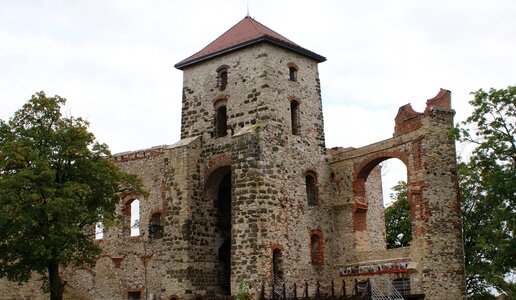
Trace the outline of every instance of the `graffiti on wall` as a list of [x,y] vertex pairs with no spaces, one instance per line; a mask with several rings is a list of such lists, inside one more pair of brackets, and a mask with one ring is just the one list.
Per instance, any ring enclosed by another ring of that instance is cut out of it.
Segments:
[[382,262],[366,264],[357,265],[341,266],[339,270],[341,276],[347,276],[370,275],[376,274],[395,273],[403,273],[408,271],[408,265],[409,261],[390,261],[388,262]]

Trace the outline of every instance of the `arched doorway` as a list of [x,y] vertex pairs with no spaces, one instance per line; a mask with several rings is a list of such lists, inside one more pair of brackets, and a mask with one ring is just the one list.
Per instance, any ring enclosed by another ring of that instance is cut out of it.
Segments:
[[232,204],[231,206],[232,199],[231,195],[232,191],[231,176],[231,170],[229,166],[223,166],[212,172],[207,181],[206,189],[208,200],[213,201],[215,216],[215,224],[216,248],[214,249],[216,254],[216,268],[218,293],[225,295],[231,295],[231,233],[232,225],[231,218]]

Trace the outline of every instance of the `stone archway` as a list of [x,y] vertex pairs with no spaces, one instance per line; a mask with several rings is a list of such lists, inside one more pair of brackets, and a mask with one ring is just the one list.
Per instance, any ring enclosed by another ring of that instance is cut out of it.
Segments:
[[231,170],[230,166],[223,166],[214,170],[208,177],[205,187],[205,194],[207,201],[211,202],[214,208],[215,230],[214,229],[216,249],[214,249],[216,254],[215,264],[216,266],[216,280],[215,284],[219,293],[226,295],[230,295],[231,291],[231,245],[232,213],[232,191]]
[[[355,231],[363,231],[367,229],[366,223],[367,225],[366,215],[368,210],[369,204],[366,198],[366,182],[372,171],[380,165],[384,161],[392,158],[396,158],[403,162],[407,170],[407,185],[410,185],[412,175],[409,166],[409,155],[408,155],[402,151],[383,151],[367,157],[358,164],[355,168],[353,175],[352,187],[353,191],[353,227]],[[410,202],[410,193],[408,193],[408,197]]]

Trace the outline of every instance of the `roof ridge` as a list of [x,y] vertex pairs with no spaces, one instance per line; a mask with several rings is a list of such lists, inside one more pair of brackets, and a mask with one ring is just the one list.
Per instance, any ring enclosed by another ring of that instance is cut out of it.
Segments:
[[305,49],[249,16],[246,16],[236,24],[199,51],[176,64],[175,67],[181,69],[185,67],[228,52],[256,43],[266,41],[308,56],[323,62],[325,58]]

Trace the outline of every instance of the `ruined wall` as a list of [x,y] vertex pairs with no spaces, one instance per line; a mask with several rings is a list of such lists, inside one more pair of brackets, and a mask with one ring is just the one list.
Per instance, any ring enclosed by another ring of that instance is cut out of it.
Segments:
[[[411,288],[413,293],[424,293],[427,299],[461,298],[465,297],[463,249],[461,233],[460,203],[458,197],[454,141],[449,138],[449,133],[453,126],[453,112],[450,108],[450,92],[442,90],[436,97],[427,101],[427,107],[424,113],[415,113],[409,105],[401,107],[396,120],[395,133],[393,138],[357,149],[335,149],[331,151],[332,157],[331,165],[340,179],[351,179],[344,174],[352,172],[351,183],[344,180],[343,185],[349,190],[337,193],[343,201],[351,201],[351,212],[344,210],[343,216],[353,218],[353,227],[348,222],[338,221],[337,225],[341,228],[344,236],[349,238],[355,233],[355,247],[341,256],[342,265],[366,269],[371,265],[375,266],[402,261],[407,264],[403,270],[387,270],[387,273],[400,272],[411,278]],[[368,233],[378,236],[379,233],[370,222],[368,198],[367,187],[368,176],[374,173],[374,169],[380,162],[390,158],[397,158],[404,162],[407,168],[408,188],[407,196],[411,205],[412,241],[411,246],[401,251],[385,250],[366,244]],[[360,273],[346,278],[361,278]],[[386,272],[366,274],[373,277]]]

